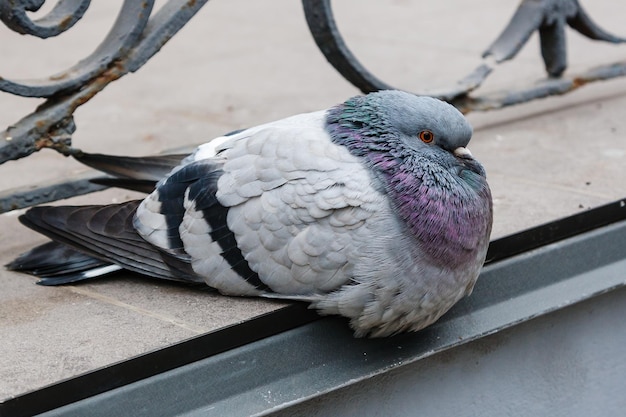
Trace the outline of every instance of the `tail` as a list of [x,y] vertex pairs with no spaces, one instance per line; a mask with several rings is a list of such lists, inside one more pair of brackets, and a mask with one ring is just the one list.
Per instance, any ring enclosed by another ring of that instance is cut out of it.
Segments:
[[93,182],[105,185],[137,191],[149,193],[154,189],[158,181],[167,176],[174,168],[180,164],[187,154],[177,154],[137,157],[129,157],[79,152],[74,155],[75,159],[84,164],[112,176],[113,178],[104,177],[92,180]]
[[21,271],[44,277],[42,285],[58,285],[97,277],[122,269],[157,278],[184,282],[203,283],[203,280],[195,275],[188,260],[162,251],[147,242],[137,234],[132,224],[133,215],[141,200],[136,200],[120,204],[100,206],[45,206],[32,208],[19,218],[24,225],[51,238],[53,242],[38,247],[22,255],[8,265],[9,269]]
[[[190,152],[151,156],[136,157],[116,156],[101,154],[93,154],[79,151],[72,155],[77,160],[82,163],[114,177],[91,180],[100,184],[150,193],[154,188],[157,182],[170,174],[172,170],[185,162],[192,162],[183,160],[192,154],[193,150],[188,151]],[[235,135],[247,129],[238,129],[222,135],[226,137]]]
[[27,273],[39,277],[38,285],[62,285],[99,277],[121,270],[122,268],[75,250],[57,242],[51,241],[34,248],[23,254],[5,266],[9,270]]
[[[121,262],[122,257],[116,257],[103,250],[99,251],[97,247],[88,245],[77,238],[82,233],[76,229],[73,233],[66,229],[66,234],[58,227],[67,223],[69,218],[76,215],[78,207],[66,208],[39,207],[28,211],[20,220],[25,225],[50,237],[53,241],[36,247],[21,255],[5,266],[10,270],[27,273],[40,278],[38,285],[61,285],[101,277],[125,269],[161,278],[179,279],[181,269],[186,271],[186,267],[179,265],[169,275],[159,268],[137,267],[133,262]],[[99,178],[91,181],[104,185],[148,193],[153,191],[158,181],[167,176],[188,154],[177,154],[137,157],[118,156],[81,152],[73,155],[75,159],[84,164],[112,176]],[[86,216],[100,209],[93,206],[89,209],[81,212]],[[128,209],[135,207],[137,203],[131,203]]]

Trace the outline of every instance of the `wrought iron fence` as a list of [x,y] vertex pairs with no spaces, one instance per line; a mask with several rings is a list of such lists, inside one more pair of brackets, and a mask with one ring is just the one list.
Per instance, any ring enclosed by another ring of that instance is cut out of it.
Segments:
[[[153,14],[154,0],[125,0],[112,27],[102,43],[88,56],[63,72],[33,81],[12,80],[0,77],[0,90],[13,95],[44,98],[45,102],[29,114],[0,132],[0,163],[25,157],[44,148],[50,148],[69,156],[80,151],[72,146],[71,138],[76,128],[73,117],[75,110],[86,103],[110,83],[140,68],[206,4],[208,0],[169,0]],[[568,26],[590,39],[622,44],[626,39],[610,34],[595,23],[576,0],[523,0],[506,27],[483,55],[483,62],[472,72],[447,89],[439,91],[419,91],[414,93],[438,97],[451,103],[464,112],[495,109],[553,95],[565,94],[590,82],[626,75],[626,61],[602,65],[576,75],[563,75],[567,65],[565,31]],[[319,48],[333,67],[348,81],[365,93],[393,87],[370,73],[355,57],[344,42],[334,19],[330,0],[301,0],[309,29]],[[0,21],[17,33],[44,38],[56,36],[70,29],[83,16],[91,0],[59,0],[46,16],[32,20],[29,13],[40,9],[45,0],[0,0]],[[483,95],[473,94],[500,63],[515,57],[535,31],[539,32],[542,55],[548,77],[528,87]],[[99,190],[102,186],[90,182],[90,175],[65,181],[40,184],[34,188],[0,191],[0,213],[11,210]]]

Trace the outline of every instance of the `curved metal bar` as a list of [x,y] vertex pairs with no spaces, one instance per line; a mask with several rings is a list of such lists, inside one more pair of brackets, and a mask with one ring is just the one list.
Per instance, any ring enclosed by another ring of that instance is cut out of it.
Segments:
[[393,88],[376,77],[364,68],[351,52],[346,45],[338,30],[332,11],[330,0],[302,0],[305,17],[311,33],[316,43],[321,51],[332,66],[350,82],[364,93]]
[[523,1],[520,5],[507,25],[502,32],[483,54],[483,58],[493,56],[497,63],[513,58],[521,49],[532,35],[541,25],[543,21],[545,10],[542,2],[530,1]]
[[591,39],[604,41],[612,43],[622,43],[626,42],[626,38],[616,36],[606,31],[593,21],[585,10],[578,3],[577,12],[566,20],[569,26],[583,35]]
[[[331,7],[330,0],[302,0],[306,20],[313,38],[321,51],[332,66],[350,82],[364,93],[388,89],[396,89],[396,88],[380,80],[366,69],[355,57],[344,42],[335,22]],[[424,90],[415,94],[422,95],[428,95],[449,101],[457,97],[465,95],[479,86],[493,69],[488,64],[482,64],[471,73],[459,81],[450,88],[438,90]]]
[[79,20],[90,5],[90,0],[60,0],[48,14],[41,18],[34,21],[30,19],[27,13],[37,11],[46,2],[43,0],[2,0],[0,3],[0,19],[10,28],[18,33],[32,35],[41,38],[45,38],[56,36],[70,28]]
[[156,14],[150,18],[147,26],[137,44],[129,53],[125,60],[128,71],[133,72],[137,70],[164,46],[208,1],[209,0],[170,0],[161,6]]
[[[125,0],[112,28],[103,41],[93,53],[67,70],[44,79],[15,81],[0,77],[0,89],[13,94],[28,97],[50,97],[60,92],[76,89],[103,71],[114,61],[125,54],[134,46],[145,27],[153,7],[155,0]],[[69,2],[60,2],[55,9],[64,4],[76,3],[76,0],[69,0]],[[11,0],[3,0],[3,5],[12,4]],[[50,15],[55,14],[53,9]]]

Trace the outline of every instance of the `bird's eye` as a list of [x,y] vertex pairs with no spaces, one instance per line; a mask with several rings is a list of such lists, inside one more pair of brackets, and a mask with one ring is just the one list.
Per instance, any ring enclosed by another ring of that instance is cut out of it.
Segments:
[[422,141],[426,143],[430,143],[434,140],[435,136],[432,132],[428,130],[424,130],[419,133],[419,137]]

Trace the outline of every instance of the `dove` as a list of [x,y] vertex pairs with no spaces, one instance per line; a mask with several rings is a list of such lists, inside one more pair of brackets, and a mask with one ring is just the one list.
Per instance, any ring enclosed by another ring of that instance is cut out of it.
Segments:
[[391,89],[351,98],[326,110],[297,115],[219,137],[198,147],[191,154],[165,158],[102,158],[104,170],[148,186],[152,190],[145,199],[100,206],[34,206],[19,218],[22,223],[55,241],[23,255],[8,268],[53,276],[79,271],[80,280],[122,268],[153,277],[207,285],[228,296],[251,296],[307,302],[321,314],[346,316],[356,337],[382,337],[421,329],[435,322],[461,298],[471,293],[485,259],[492,225],[492,200],[484,169],[467,148],[473,129],[456,107],[437,99]]

